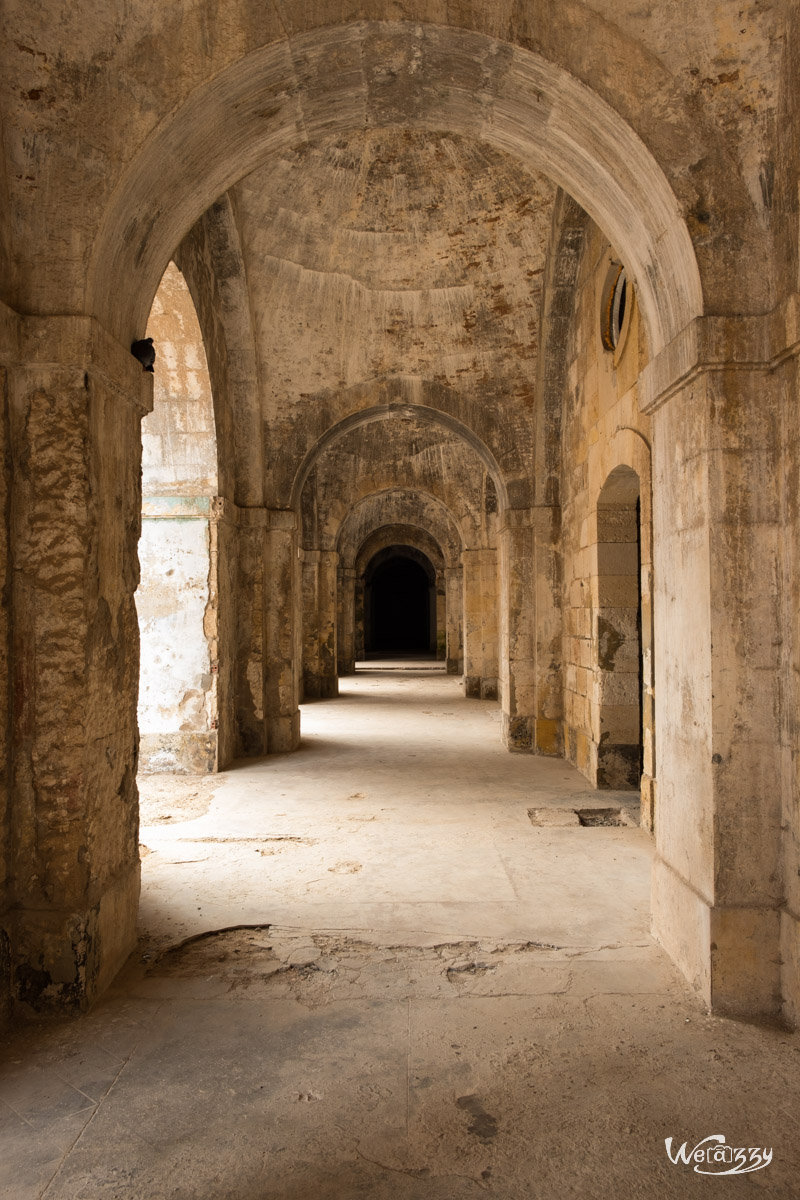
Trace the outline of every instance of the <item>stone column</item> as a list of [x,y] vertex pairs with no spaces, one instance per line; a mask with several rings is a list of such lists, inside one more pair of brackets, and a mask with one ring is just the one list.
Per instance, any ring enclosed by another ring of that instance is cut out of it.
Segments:
[[[11,979],[10,913],[13,908],[12,865],[9,858],[12,821],[11,800],[12,777],[11,733],[10,647],[11,619],[9,589],[11,566],[9,558],[10,482],[8,470],[0,472],[0,1030],[11,1016],[12,989]],[[4,463],[8,461],[8,411],[9,377],[19,356],[19,320],[16,314],[0,303],[0,454]]]
[[781,457],[779,472],[781,496],[781,553],[782,569],[781,650],[784,691],[781,718],[782,814],[782,853],[783,903],[780,911],[783,1015],[790,1024],[800,1026],[800,488],[797,483],[800,465],[800,293],[790,296],[776,315],[779,319],[773,335],[773,353],[778,359],[774,373],[782,394],[780,439]]
[[296,515],[291,511],[238,507],[238,589],[236,687],[236,706],[239,741],[244,756],[290,751],[299,745],[300,729],[299,699],[302,658],[301,565],[298,555]]
[[501,627],[500,650],[501,701],[503,710],[503,741],[511,751],[531,751],[534,746],[536,718],[536,641],[534,600],[534,543],[531,513],[528,509],[511,509],[501,514],[499,531],[500,541],[500,585]]
[[497,552],[494,548],[462,551],[463,585],[464,686],[466,696],[487,699],[498,699],[498,585]]
[[658,742],[658,798],[653,886],[653,927],[656,935],[706,1001],[717,1010],[742,1015],[776,1013],[780,1002],[780,910],[784,899],[779,866],[781,812],[779,755],[780,639],[778,572],[777,389],[766,352],[763,320],[706,318],[695,321],[644,370],[641,406],[653,416],[653,491],[655,698]]
[[464,655],[462,633],[463,590],[463,566],[445,567],[446,670],[448,674],[461,675],[464,670]]
[[338,693],[336,642],[337,572],[338,553],[327,551],[302,550],[303,608],[303,699],[336,697]]
[[264,606],[264,708],[267,750],[270,754],[297,749],[300,739],[299,682],[302,659],[301,648],[301,585],[297,538],[297,517],[293,511],[267,509],[264,545],[265,565]]
[[258,507],[240,507],[237,512],[236,563],[236,585],[238,604],[235,653],[235,704],[237,744],[241,755],[254,757],[268,753],[268,745],[265,718],[265,660],[266,656],[264,619],[267,570],[265,547],[266,510]]
[[211,671],[217,675],[216,689],[218,730],[217,753],[219,770],[225,770],[239,753],[236,718],[236,644],[238,625],[238,510],[233,502],[222,497],[212,499],[209,525],[210,547],[209,585],[210,592],[204,627],[211,651]]
[[642,496],[640,523],[640,575],[639,580],[640,628],[642,663],[641,694],[642,718],[642,775],[640,781],[641,803],[641,825],[652,834],[654,830],[657,792],[655,686],[655,655],[653,613],[653,595],[654,581],[652,557],[652,484],[649,497]]
[[561,599],[560,508],[543,504],[533,508],[535,645],[535,718],[533,734],[533,748],[538,755],[563,755],[563,681],[562,658],[563,612]]
[[152,408],[152,377],[93,320],[83,317],[27,317],[18,321],[19,336],[8,379],[13,505],[11,528],[14,711],[13,810],[11,826],[11,867],[14,909],[10,923],[10,962],[14,998],[34,1009],[84,1007],[108,984],[134,947],[139,888],[136,711],[139,643],[134,594],[138,581],[137,543],[140,529],[140,418]]
[[367,601],[366,588],[363,577],[356,579],[354,591],[355,617],[354,625],[355,633],[355,661],[362,661],[366,653],[366,607]]
[[436,575],[435,583],[432,590],[433,594],[431,619],[432,629],[432,650],[435,654],[437,659],[442,661],[446,660],[446,598],[443,572],[439,571]]
[[337,670],[340,676],[354,674],[356,657],[355,644],[355,626],[356,622],[355,609],[356,574],[354,569],[339,567],[338,572],[337,635],[337,655],[338,659]]

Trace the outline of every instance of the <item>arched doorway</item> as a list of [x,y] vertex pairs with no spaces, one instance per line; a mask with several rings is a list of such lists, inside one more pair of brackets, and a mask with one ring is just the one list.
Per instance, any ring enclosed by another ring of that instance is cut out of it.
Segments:
[[372,557],[365,570],[364,589],[365,649],[367,657],[429,655],[436,655],[436,592],[434,568],[427,556],[412,546],[387,546]]
[[138,710],[141,772],[204,774],[218,770],[218,641],[216,637],[216,533],[211,506],[218,489],[216,437],[211,387],[202,335],[189,289],[179,269],[170,262],[154,301],[148,325],[157,353],[153,411],[142,421],[142,522],[139,546],[140,578],[136,596],[140,641],[140,674]]
[[594,624],[597,758],[596,779],[598,788],[621,789],[638,789],[643,771],[643,658],[641,572],[642,560],[640,476],[631,468],[622,464],[611,472],[601,491],[597,507],[597,601]]

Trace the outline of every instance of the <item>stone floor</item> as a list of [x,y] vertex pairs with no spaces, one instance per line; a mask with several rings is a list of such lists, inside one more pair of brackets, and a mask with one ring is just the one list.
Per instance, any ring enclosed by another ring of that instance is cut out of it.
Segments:
[[[341,699],[304,706],[304,744],[298,754],[243,764],[214,779],[143,778],[142,944],[111,992],[84,1018],[21,1029],[4,1049],[0,1082],[0,1196],[57,1200],[459,1200],[463,1198],[672,1197],[755,1194],[797,1198],[800,1039],[795,1035],[708,1016],[648,934],[649,838],[635,826],[581,826],[574,810],[631,809],[628,796],[593,793],[565,763],[506,754],[500,746],[497,706],[461,698],[457,683],[426,664],[373,664],[343,684]],[[734,1147],[772,1149],[769,1165],[724,1183],[667,1157],[665,1138],[690,1149],[713,1133]]]

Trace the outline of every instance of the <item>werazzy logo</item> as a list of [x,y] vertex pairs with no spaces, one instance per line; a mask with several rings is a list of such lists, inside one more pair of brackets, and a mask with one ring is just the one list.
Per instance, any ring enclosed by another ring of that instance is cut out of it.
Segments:
[[712,1134],[698,1142],[690,1151],[686,1142],[672,1154],[672,1137],[665,1139],[666,1150],[671,1162],[676,1165],[680,1162],[686,1165],[692,1164],[695,1172],[708,1175],[728,1175],[748,1173],[766,1167],[772,1160],[773,1149],[754,1147],[734,1147],[727,1144],[725,1136],[721,1134]]

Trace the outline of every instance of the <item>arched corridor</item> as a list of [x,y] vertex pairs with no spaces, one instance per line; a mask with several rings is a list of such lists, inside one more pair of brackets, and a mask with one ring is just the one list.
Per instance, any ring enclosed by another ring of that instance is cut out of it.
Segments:
[[[727,1115],[741,1140],[775,1135],[743,1126],[743,1097],[768,1114],[771,1086],[785,1090],[775,1029],[800,1023],[800,369],[800,16],[788,0],[727,6],[584,0],[306,2],[46,0],[9,5],[0,42],[0,1030],[74,1016],[76,1032],[111,1029],[129,1000],[148,1049],[114,1058],[115,1078],[72,1062],[54,1032],[55,1074],[93,1109],[85,1124],[39,1057],[47,1138],[31,1151],[23,1138],[40,1100],[6,1099],[16,1148],[11,1167],[35,1200],[192,1200],[227,1188],[232,1200],[384,1194],[444,1200],[486,1192],[502,1200],[568,1194],[685,1194],[686,1176],[659,1144],[685,1127]],[[216,1073],[169,1053],[171,1021],[211,1044]],[[787,1123],[768,1185],[780,1196],[796,1146]],[[565,1145],[582,1146],[580,1114],[591,1129],[584,1161],[555,1176]],[[158,1167],[144,1166],[134,1144],[143,1111]],[[219,1083],[236,1103],[219,1121],[206,1098]],[[172,1105],[176,1121],[161,1140],[155,1113]],[[257,1161],[249,1118],[270,1134]],[[714,1104],[678,1111],[707,1085]],[[360,1025],[373,1040],[355,1070]],[[633,1147],[618,1171],[616,1144],[628,1136]],[[386,1017],[386,1063],[374,1020]],[[119,1167],[98,1148],[120,1144]],[[194,1134],[213,1124],[205,1152]]]

